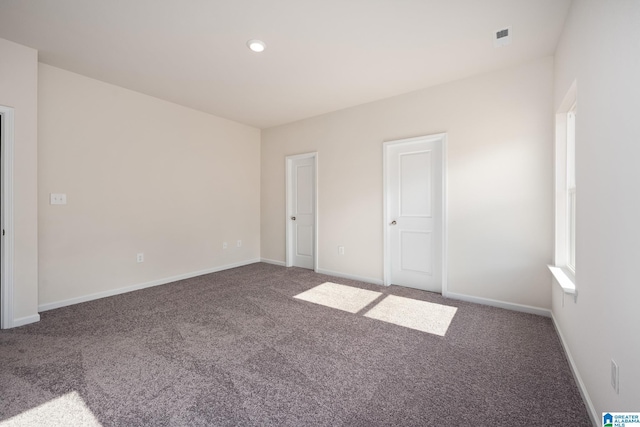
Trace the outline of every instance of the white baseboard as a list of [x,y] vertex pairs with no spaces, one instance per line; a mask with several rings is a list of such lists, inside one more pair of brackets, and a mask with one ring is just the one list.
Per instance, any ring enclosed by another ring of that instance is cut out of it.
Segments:
[[17,327],[23,326],[29,324],[38,322],[40,319],[40,314],[37,314],[33,315],[14,319],[11,326],[12,328]]
[[274,259],[261,258],[260,261],[261,262],[275,265],[280,266],[284,266],[287,264],[283,261],[273,260]]
[[578,388],[586,407],[592,422],[595,427],[600,426],[600,417],[596,411],[592,401],[591,400],[585,385],[575,363],[563,334],[560,329],[552,312],[551,316],[552,322],[559,338],[566,356],[571,368],[572,373],[577,384]]
[[42,304],[37,307],[40,312],[46,311],[71,305],[134,291],[156,286],[162,285],[173,282],[229,269],[243,266],[260,262],[257,258],[236,263],[183,274],[125,287],[100,292],[60,301]]
[[316,273],[328,275],[343,278],[361,281],[363,282],[370,283],[378,285],[383,285],[383,281],[380,279],[366,277],[338,272],[317,268],[319,269],[315,269]]
[[444,297],[453,299],[485,305],[501,308],[509,310],[527,313],[534,314],[546,317],[551,317],[551,311],[547,309],[514,303],[473,296],[462,294],[447,292]]

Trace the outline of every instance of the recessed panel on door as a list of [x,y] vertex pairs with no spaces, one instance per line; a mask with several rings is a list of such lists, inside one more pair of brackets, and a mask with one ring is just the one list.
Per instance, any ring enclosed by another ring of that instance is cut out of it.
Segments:
[[399,155],[400,187],[400,216],[423,217],[430,217],[432,208],[431,203],[432,183],[431,170],[432,172],[431,161],[432,156],[430,151],[422,151],[403,154]]
[[307,256],[311,257],[313,254],[313,227],[310,225],[297,225],[296,240],[297,238],[296,247],[296,256]]
[[296,212],[298,215],[303,214],[313,214],[313,193],[312,189],[313,181],[313,169],[312,165],[301,165],[296,167]]
[[400,233],[400,254],[401,258],[400,263],[401,269],[405,271],[424,273],[430,275],[432,274],[432,233],[425,231],[402,230]]

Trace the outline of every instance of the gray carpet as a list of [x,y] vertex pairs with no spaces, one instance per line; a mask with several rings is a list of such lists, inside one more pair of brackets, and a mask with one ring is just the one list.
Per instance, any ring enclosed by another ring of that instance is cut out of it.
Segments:
[[[552,324],[547,318],[445,299],[436,294],[392,286],[388,288],[318,274],[302,269],[256,264],[42,313],[40,323],[0,332],[0,425],[21,425],[32,410],[34,423],[55,424],[55,415],[38,413],[38,409],[67,398],[86,408],[89,417],[104,426],[219,426],[227,425],[330,426],[555,426],[591,426],[590,422]],[[439,336],[292,298],[298,294],[327,281],[458,307],[445,337]],[[58,414],[75,415],[63,405]],[[89,423],[85,417],[71,423]]]

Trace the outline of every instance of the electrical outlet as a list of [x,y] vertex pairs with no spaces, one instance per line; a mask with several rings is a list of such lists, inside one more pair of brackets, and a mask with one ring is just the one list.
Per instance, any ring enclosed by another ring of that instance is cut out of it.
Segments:
[[619,394],[619,369],[617,364],[612,358],[611,361],[611,385],[617,394]]
[[228,245],[227,242],[223,242],[222,248],[225,249],[227,249]]
[[62,193],[51,193],[50,196],[50,204],[53,205],[66,205],[67,201],[66,200],[66,194]]
[[343,255],[345,254],[345,250],[344,246],[339,246],[338,249],[338,253],[339,255]]
[[237,240],[237,247],[241,247],[242,245],[242,240]]
[[140,263],[144,262],[144,254],[142,253],[138,253],[137,256],[137,262]]

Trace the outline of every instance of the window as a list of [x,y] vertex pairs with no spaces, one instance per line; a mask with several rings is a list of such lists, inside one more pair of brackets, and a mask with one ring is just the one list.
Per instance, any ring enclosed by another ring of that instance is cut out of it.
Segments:
[[562,103],[556,115],[555,167],[555,243],[554,266],[549,266],[556,280],[565,292],[576,295],[576,169],[576,119],[577,115],[576,92],[576,83],[574,82]]
[[576,229],[575,225],[576,215],[576,191],[575,168],[575,141],[576,107],[575,102],[567,113],[566,120],[566,197],[567,205],[566,226],[568,234],[566,244],[566,258],[565,262],[566,266],[571,272],[575,274],[575,255]]

